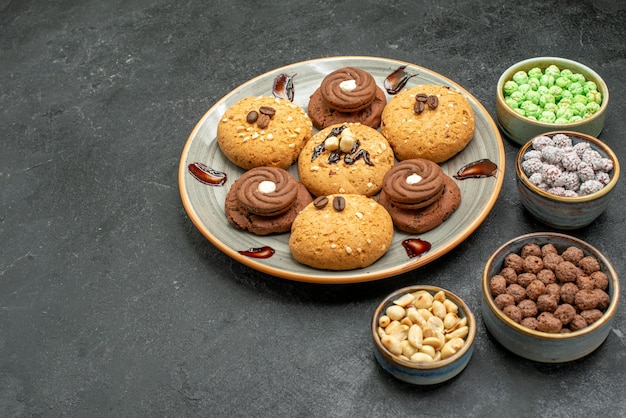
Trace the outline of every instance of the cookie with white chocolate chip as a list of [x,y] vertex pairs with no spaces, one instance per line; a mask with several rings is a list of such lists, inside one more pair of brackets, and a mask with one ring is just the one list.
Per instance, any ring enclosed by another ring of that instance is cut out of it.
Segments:
[[344,123],[327,127],[315,134],[302,150],[298,159],[298,172],[300,180],[314,196],[318,196],[341,193],[374,196],[381,188],[384,175],[394,165],[394,157],[393,152],[387,141],[377,130],[362,124]]
[[274,167],[256,167],[246,172],[233,183],[225,199],[225,211],[229,224],[239,229],[245,230],[258,235],[265,235],[288,232],[297,214],[313,200],[307,189],[293,177],[290,173],[283,169]]
[[394,230],[391,218],[385,209],[373,199],[362,195],[352,194],[337,194],[318,197],[301,211],[293,222],[289,242],[291,254],[298,262],[315,268],[329,270],[349,270],[366,267],[372,264],[385,254],[391,246]]
[[245,97],[227,109],[217,125],[217,141],[222,151],[227,158],[236,165],[246,170],[261,166],[276,167],[287,169],[295,162],[303,146],[312,136],[312,124],[310,118],[302,108],[286,99],[264,96]]

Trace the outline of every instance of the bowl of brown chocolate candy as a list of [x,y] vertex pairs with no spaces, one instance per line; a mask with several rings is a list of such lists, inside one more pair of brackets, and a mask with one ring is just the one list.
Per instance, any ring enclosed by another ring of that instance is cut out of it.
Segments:
[[611,263],[597,248],[582,240],[565,234],[550,232],[536,232],[514,238],[500,246],[488,259],[482,275],[482,314],[487,330],[500,344],[515,354],[534,361],[548,363],[562,363],[582,358],[600,347],[608,336],[618,305],[620,293],[618,275]]

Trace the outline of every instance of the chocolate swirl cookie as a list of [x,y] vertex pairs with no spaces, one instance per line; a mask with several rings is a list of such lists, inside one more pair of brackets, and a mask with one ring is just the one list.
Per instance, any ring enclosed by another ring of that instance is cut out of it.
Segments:
[[250,170],[243,174],[238,181],[239,185],[236,191],[236,195],[242,208],[251,213],[263,216],[274,216],[279,215],[287,211],[294,202],[297,195],[297,180],[289,173],[285,170],[273,167],[258,167]]
[[395,165],[385,174],[383,181],[383,189],[388,200],[393,203],[396,207],[410,210],[423,208],[432,204],[442,197],[444,189],[444,174],[438,164],[425,159],[413,159],[411,160],[406,160]]
[[347,113],[358,112],[370,106],[375,99],[377,87],[374,79],[370,74],[365,71],[351,67],[344,67],[329,74],[324,78],[321,84],[320,90],[322,97],[327,103],[330,108],[336,111]]
[[225,213],[229,224],[239,229],[251,232],[257,235],[265,235],[282,233],[290,231],[292,223],[300,211],[312,201],[312,197],[304,185],[296,180],[292,175],[283,169],[274,167],[257,167],[245,173],[233,183],[226,196],[225,203]]

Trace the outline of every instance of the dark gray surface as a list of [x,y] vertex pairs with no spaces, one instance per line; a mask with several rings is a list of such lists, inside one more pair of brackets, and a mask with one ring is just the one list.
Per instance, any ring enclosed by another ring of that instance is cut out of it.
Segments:
[[[0,416],[389,416],[394,415],[572,417],[606,413],[614,417],[626,410],[623,373],[626,368],[625,312],[621,307],[607,340],[595,353],[579,361],[560,365],[536,364],[506,352],[485,330],[480,317],[480,275],[487,256],[505,240],[523,233],[546,229],[519,206],[512,165],[518,146],[505,140],[508,167],[501,197],[481,227],[455,250],[428,266],[397,277],[360,285],[324,286],[291,282],[263,275],[228,259],[193,227],[182,206],[177,185],[177,167],[184,143],[197,121],[215,101],[248,79],[277,67],[306,59],[340,55],[380,56],[412,62],[457,81],[481,101],[494,118],[495,85],[501,72],[514,62],[534,56],[552,55],[575,59],[594,68],[607,81],[612,97],[605,128],[600,136],[626,165],[625,131],[626,5],[624,1],[395,1],[179,1],[165,0],[65,1],[0,0]],[[455,291],[471,305],[480,321],[475,353],[464,373],[446,384],[423,388],[406,385],[383,372],[374,359],[368,333],[369,316],[383,295],[412,283],[431,283]],[[609,209],[593,225],[573,233],[603,250],[620,274],[624,275],[626,181],[621,180]]]

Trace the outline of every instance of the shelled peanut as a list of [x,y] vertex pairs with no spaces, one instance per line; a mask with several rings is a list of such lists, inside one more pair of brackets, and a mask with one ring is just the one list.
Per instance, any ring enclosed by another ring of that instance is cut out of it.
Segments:
[[414,292],[405,294],[396,299],[385,310],[379,318],[377,331],[382,344],[393,354],[412,362],[429,364],[450,357],[462,349],[466,342],[469,331],[466,317],[459,317],[459,308],[457,304],[446,297],[444,291],[438,291],[434,295],[424,289]]

